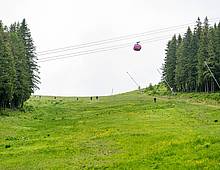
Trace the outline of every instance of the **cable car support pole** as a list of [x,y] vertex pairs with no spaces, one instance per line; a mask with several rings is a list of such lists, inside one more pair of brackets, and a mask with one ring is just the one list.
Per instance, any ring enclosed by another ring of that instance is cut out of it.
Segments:
[[126,72],[131,79],[138,87],[138,88],[140,92],[140,86],[133,78],[128,72]]
[[220,90],[220,86],[217,80],[211,70],[206,61],[204,62],[212,76],[219,88]]
[[[173,88],[172,88],[166,80],[164,77],[165,84],[166,83],[167,84],[173,94],[174,94]],[[162,76],[162,73],[158,70],[160,69],[157,69],[158,73]]]

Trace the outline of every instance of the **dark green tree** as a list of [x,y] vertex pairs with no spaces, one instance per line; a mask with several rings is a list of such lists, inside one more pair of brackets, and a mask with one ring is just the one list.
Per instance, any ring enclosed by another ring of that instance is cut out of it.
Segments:
[[[176,41],[173,39],[169,41],[166,50],[166,54],[165,61],[163,65],[163,79],[165,79],[177,90],[175,91],[190,92],[198,91],[205,92],[213,92],[219,89],[210,71],[205,63],[207,63],[213,74],[219,83],[220,81],[220,24],[215,24],[213,27],[209,26],[207,16],[204,21],[203,26],[199,18],[197,19],[195,27],[193,33],[189,26],[187,30],[182,39],[180,35]],[[175,56],[174,51],[176,51]],[[173,71],[171,70],[176,69]]]
[[28,27],[25,19],[24,18],[20,26],[20,30],[19,30],[25,46],[25,55],[28,68],[29,72],[29,78],[28,80],[29,84],[29,88],[27,89],[28,97],[28,99],[32,92],[33,93],[35,89],[38,89],[38,84],[40,83],[39,78],[39,69],[37,64],[37,60],[36,49],[34,45],[34,43],[31,34],[30,30]]
[[198,18],[196,22],[196,25],[194,29],[192,40],[192,45],[190,58],[191,58],[190,64],[191,62],[191,69],[192,77],[191,88],[190,92],[191,90],[193,91],[197,91],[198,89],[198,71],[197,67],[198,63],[198,55],[197,55],[199,47],[200,40],[202,29],[202,24],[199,17]]
[[[215,73],[217,81],[220,83],[220,21],[217,26],[216,24],[214,28],[215,33],[214,38],[215,48],[216,62],[217,64],[216,68],[217,66]],[[220,90],[219,88],[216,89]]]
[[12,102],[15,86],[15,65],[14,60],[11,49],[9,36],[8,32],[4,31],[4,27],[2,22],[0,20],[0,106],[4,108],[6,107],[10,107],[11,105],[11,100]]
[[167,45],[166,53],[165,62],[163,70],[163,73],[164,77],[163,77],[169,84],[174,91],[176,90],[175,76],[176,62],[176,52],[177,44],[176,35],[174,35],[172,39],[172,40],[169,41]]
[[206,60],[209,67],[212,72],[211,74],[207,67],[207,69],[204,73],[204,77],[207,82],[207,90],[210,91],[214,92],[217,88],[218,89],[216,82],[215,83],[213,76],[212,78],[212,74],[216,77],[217,78],[219,74],[219,68],[220,66],[218,52],[217,43],[216,28],[218,27],[214,26],[214,28],[212,27],[210,27],[209,32],[208,52],[208,56],[207,60]]
[[204,24],[202,28],[202,32],[200,38],[198,53],[197,52],[198,59],[198,63],[197,67],[198,71],[198,87],[200,91],[208,91],[208,81],[204,76],[207,69],[204,63],[208,58],[208,47],[209,39],[208,35],[209,31],[209,26],[207,16],[204,21]]
[[182,76],[183,68],[181,63],[184,61],[182,61],[183,57],[182,59],[183,44],[181,35],[179,35],[177,41],[176,59],[175,78],[174,76],[176,86],[176,90],[178,91],[182,91],[183,90],[184,78]]
[[39,80],[38,73],[37,59],[33,42],[30,31],[28,28],[25,20],[23,20],[21,24],[17,23],[11,25],[9,29],[0,21],[0,108],[11,107],[16,107],[14,108],[22,107],[24,102],[29,99],[30,96],[38,86]]
[[28,65],[27,61],[25,57],[25,48],[22,37],[21,36],[18,27],[19,29],[19,24],[16,24],[16,23],[12,25],[11,24],[10,31],[11,46],[13,57],[14,57],[16,73],[15,84],[15,91],[13,96],[12,105],[14,107],[21,107],[23,106],[23,102],[27,100],[29,97],[29,93],[27,93],[27,89],[29,89],[29,74]]
[[195,83],[195,77],[193,75],[194,70],[195,72],[194,63],[194,56],[192,54],[193,52],[192,39],[193,41],[192,32],[189,26],[187,30],[187,31],[183,39],[183,57],[185,58],[185,62],[187,62],[183,65],[184,67],[184,71],[185,83],[185,91],[190,92],[188,91],[192,91]]

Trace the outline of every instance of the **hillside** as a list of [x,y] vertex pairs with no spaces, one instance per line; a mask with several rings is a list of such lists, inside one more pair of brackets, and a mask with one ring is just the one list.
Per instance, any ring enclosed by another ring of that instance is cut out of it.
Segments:
[[97,100],[88,98],[81,98],[77,101],[75,97],[62,98],[64,97],[33,97],[25,103],[25,111],[5,111],[1,113],[0,120],[0,169],[111,169],[220,169],[220,104],[211,100],[201,100],[201,97],[178,95],[174,97],[158,96],[156,104],[153,101],[153,96],[134,92],[113,96],[105,97],[101,97]]

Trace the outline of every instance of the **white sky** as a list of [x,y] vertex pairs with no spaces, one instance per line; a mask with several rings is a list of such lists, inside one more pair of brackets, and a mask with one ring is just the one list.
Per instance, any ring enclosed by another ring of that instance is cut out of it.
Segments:
[[[168,27],[190,23],[196,20],[198,16],[203,20],[206,15],[211,19],[220,17],[220,1],[218,0],[121,0],[22,0],[0,0],[0,18],[4,24],[8,25],[16,21],[20,21],[24,18],[26,18],[38,51],[46,50],[106,39],[126,35],[135,34]],[[114,93],[118,93],[138,89],[126,73],[128,71],[141,86],[146,87],[150,82],[154,84],[160,82],[160,76],[157,70],[162,65],[165,54],[167,39],[155,42],[143,44],[140,52],[133,51],[131,47],[110,51],[80,56],[68,59],[39,63],[41,80],[40,89],[36,94],[45,95],[78,96],[103,95],[110,95],[114,88]],[[186,31],[187,28],[184,29],[146,36],[140,39],[145,39],[163,36]],[[105,44],[108,46],[139,41],[139,39],[132,39],[112,44]],[[92,47],[92,49],[102,47],[103,46]]]

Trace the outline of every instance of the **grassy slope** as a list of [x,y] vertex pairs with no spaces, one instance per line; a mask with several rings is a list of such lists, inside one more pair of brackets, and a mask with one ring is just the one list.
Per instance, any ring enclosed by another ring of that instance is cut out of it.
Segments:
[[[0,116],[0,169],[98,169],[186,169],[220,169],[220,105],[211,103],[206,105],[197,102],[192,99],[188,99],[160,97],[157,103],[153,103],[152,97],[144,94],[138,94],[133,92],[121,95],[109,97],[103,97],[98,101],[91,101],[87,98],[82,98],[78,101],[72,98],[61,98],[55,99],[48,97],[40,98],[33,98],[27,102],[29,111],[24,113],[16,112],[12,112],[7,116]],[[5,149],[6,144],[11,146]],[[214,122],[217,118],[218,122]]]

